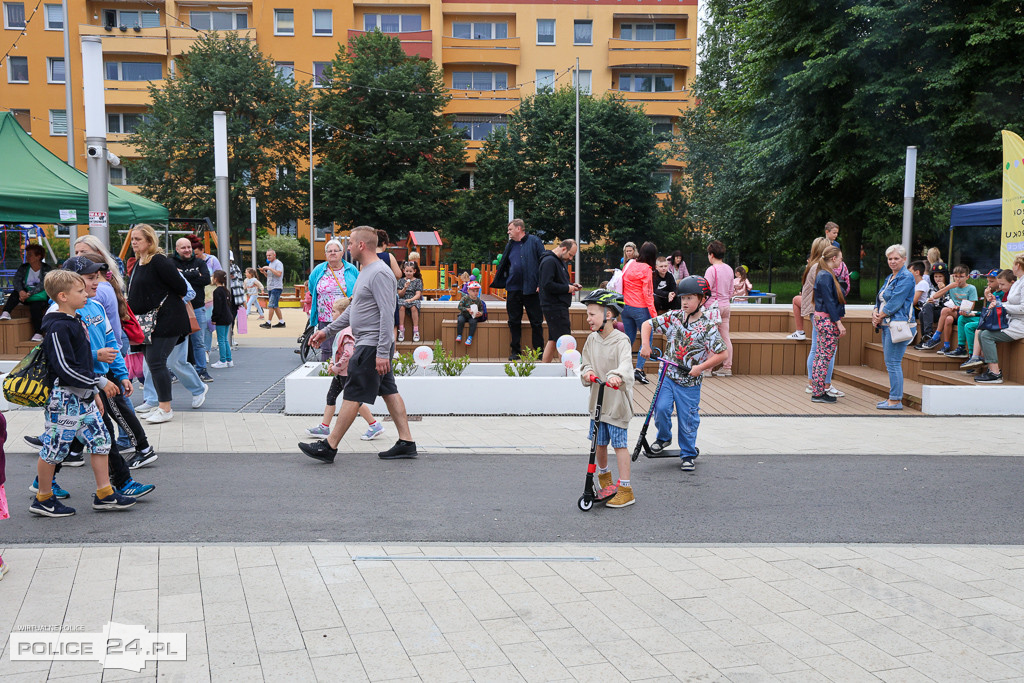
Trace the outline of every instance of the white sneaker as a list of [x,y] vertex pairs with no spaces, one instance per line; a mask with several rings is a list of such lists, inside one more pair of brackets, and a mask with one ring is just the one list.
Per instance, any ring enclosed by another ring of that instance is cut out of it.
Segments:
[[31,340],[33,342],[39,342],[43,341],[44,338],[42,334],[37,334],[32,335]]
[[199,395],[194,395],[192,398],[191,407],[194,409],[200,408],[204,404],[207,394],[209,390],[209,385],[204,383],[203,386],[203,392]]
[[806,336],[804,331],[796,331],[786,337],[788,339],[801,340],[805,340]]
[[136,415],[146,414],[156,409],[157,407],[144,402],[135,408]]
[[3,312],[0,316],[0,320],[10,320],[12,319],[9,313],[7,312]]
[[811,385],[809,384],[806,386],[805,393],[810,394],[814,393],[813,392],[813,389]]
[[209,367],[217,369],[221,369],[229,367],[227,362],[218,361],[211,364]]
[[234,363],[233,360],[227,362],[227,367],[234,367]]
[[831,386],[827,389],[827,393],[835,397],[844,397],[845,393],[833,386]]
[[173,418],[173,410],[165,412],[158,407],[147,416],[146,421],[151,424],[158,424],[168,422]]

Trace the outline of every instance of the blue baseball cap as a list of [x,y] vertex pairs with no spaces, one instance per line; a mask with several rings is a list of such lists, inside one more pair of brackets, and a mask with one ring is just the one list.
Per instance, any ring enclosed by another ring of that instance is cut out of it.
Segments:
[[68,270],[82,275],[109,270],[107,263],[98,263],[90,259],[83,256],[75,256],[66,260],[62,266],[63,270]]

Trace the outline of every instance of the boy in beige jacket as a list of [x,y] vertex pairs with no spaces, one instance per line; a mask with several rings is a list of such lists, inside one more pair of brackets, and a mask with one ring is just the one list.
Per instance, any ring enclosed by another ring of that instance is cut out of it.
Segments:
[[[591,420],[590,439],[594,429],[598,430],[596,456],[600,492],[596,495],[598,500],[607,500],[606,506],[615,508],[628,506],[635,502],[630,480],[631,460],[627,442],[627,430],[632,414],[632,392],[634,377],[630,341],[625,334],[615,329],[614,324],[624,305],[622,295],[612,291],[598,289],[584,298],[583,303],[587,304],[587,321],[592,331],[583,346],[580,373],[583,384],[591,387],[589,408],[592,415],[595,408],[599,386],[588,379],[592,374],[605,381],[610,390],[604,393],[601,422],[598,426]],[[608,444],[614,448],[618,465],[619,481],[615,485],[608,465]]]

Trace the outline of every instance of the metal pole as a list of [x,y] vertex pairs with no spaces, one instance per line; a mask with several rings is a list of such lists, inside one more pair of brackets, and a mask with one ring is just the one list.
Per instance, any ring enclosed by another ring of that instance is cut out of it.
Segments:
[[511,222],[514,218],[514,199],[509,199],[508,206],[508,221]]
[[913,214],[916,180],[917,146],[908,146],[906,150],[905,182],[904,193],[904,207],[902,231],[902,244],[909,258],[911,254]]
[[580,235],[580,126],[579,103],[580,82],[579,73],[579,60],[577,56],[575,68],[575,182],[575,239],[577,246],[574,265],[575,269],[575,283],[580,283],[581,276],[580,271],[581,258]]
[[103,59],[102,40],[100,36],[82,36],[81,40],[83,67],[83,86],[85,110],[89,212],[89,232],[101,241],[105,248],[109,249],[108,195],[109,173],[106,142],[105,99],[103,77]]
[[250,213],[251,235],[251,266],[255,271],[257,266],[256,261],[256,252],[257,210],[257,203],[255,197],[250,197]]
[[216,110],[213,114],[214,147],[215,161],[216,215],[217,225],[218,257],[222,265],[230,263],[229,224],[230,220],[229,207],[228,163],[226,117],[226,112]]
[[65,96],[67,135],[67,162],[69,166],[75,167],[75,133],[73,113],[71,66],[70,61],[69,16],[67,0],[62,0],[63,24],[63,38],[65,73]]
[[314,267],[315,227],[314,222],[314,198],[313,193],[314,175],[313,152],[313,133],[312,112],[310,109],[309,114],[309,216],[310,238],[309,266],[311,274]]

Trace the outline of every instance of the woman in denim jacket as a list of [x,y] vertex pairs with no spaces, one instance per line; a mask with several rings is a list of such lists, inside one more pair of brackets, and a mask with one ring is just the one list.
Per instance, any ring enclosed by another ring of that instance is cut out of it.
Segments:
[[885,365],[890,379],[890,390],[888,400],[879,402],[877,408],[883,410],[902,410],[903,382],[902,360],[910,340],[899,342],[892,341],[889,325],[890,320],[905,321],[916,326],[913,315],[913,294],[915,283],[913,276],[905,266],[907,255],[901,244],[887,247],[886,254],[887,261],[892,272],[877,295],[872,320],[875,327],[881,329]]

